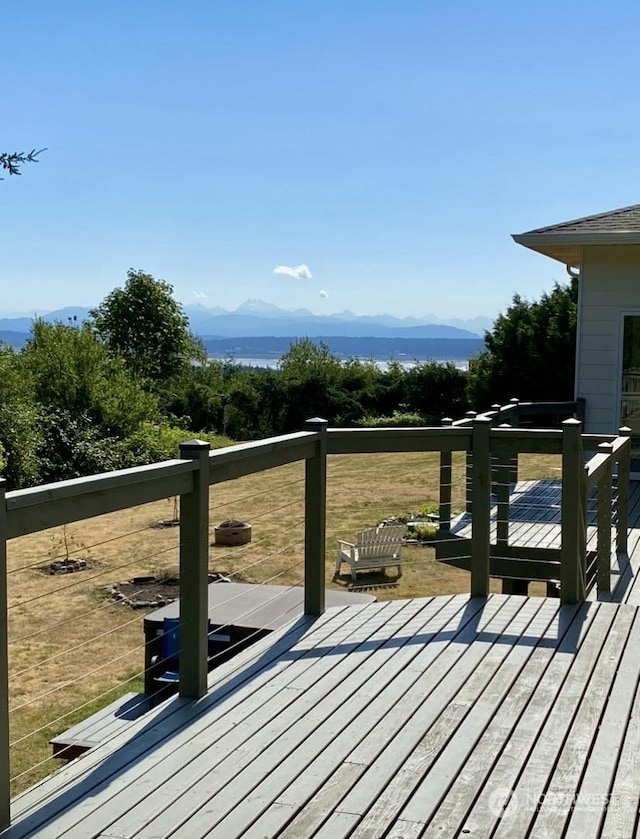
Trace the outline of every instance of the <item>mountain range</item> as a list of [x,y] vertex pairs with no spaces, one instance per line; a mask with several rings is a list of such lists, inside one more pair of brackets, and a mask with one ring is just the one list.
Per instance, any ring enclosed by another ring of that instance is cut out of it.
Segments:
[[[330,315],[317,315],[306,309],[288,311],[261,300],[248,300],[232,311],[218,307],[208,308],[199,304],[185,306],[184,310],[189,319],[191,331],[203,338],[292,337],[328,338],[335,337],[358,338],[453,339],[478,339],[484,330],[491,327],[490,319],[477,318],[470,322],[458,321],[456,325],[429,322],[425,319],[412,317],[398,318],[388,315],[371,316],[359,315],[346,311]],[[16,346],[22,346],[29,332],[33,317],[0,317],[0,338]],[[72,306],[38,315],[48,322],[81,322],[88,317],[89,308]],[[474,328],[463,328],[464,323]]]

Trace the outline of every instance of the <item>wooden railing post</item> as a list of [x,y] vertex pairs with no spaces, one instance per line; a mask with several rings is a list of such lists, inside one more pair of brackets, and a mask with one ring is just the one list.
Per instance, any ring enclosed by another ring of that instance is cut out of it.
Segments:
[[179,605],[180,627],[179,691],[181,696],[195,699],[205,695],[207,688],[208,641],[208,556],[209,534],[209,458],[210,444],[199,440],[191,440],[180,445],[180,459],[197,461],[198,468],[193,475],[193,490],[180,498],[180,596]]
[[[466,512],[470,514],[472,513],[473,503],[472,475],[473,469],[473,454],[472,450],[467,452],[466,457]],[[465,417],[473,420],[477,416],[477,412],[470,410],[466,412]]]
[[[518,428],[520,422],[519,399],[515,397],[510,399],[509,404],[512,408],[510,412],[510,423],[514,428]],[[509,482],[515,485],[518,481],[518,455],[516,452],[510,460]]]
[[617,505],[618,511],[616,529],[616,552],[627,554],[628,548],[628,528],[629,510],[630,476],[631,449],[630,440],[632,433],[630,427],[622,426],[618,432],[618,436],[629,438],[629,443],[624,453],[620,456],[617,473]]
[[609,593],[611,589],[611,535],[612,513],[612,461],[611,457],[613,444],[604,442],[598,446],[598,453],[609,455],[608,468],[598,484],[597,494],[598,514],[597,561],[596,580],[598,593]]
[[562,465],[561,536],[561,603],[578,603],[585,599],[583,566],[586,562],[586,511],[584,458],[581,434],[582,424],[577,419],[569,419],[562,422],[563,438]]
[[305,461],[305,575],[304,600],[305,614],[315,616],[323,614],[325,609],[325,551],[326,529],[326,458],[327,444],[326,440],[327,420],[314,418],[305,422],[305,431],[319,432],[315,455]]
[[0,477],[0,832],[10,825],[10,762],[9,729],[8,661],[7,572],[6,535],[6,481]]
[[[439,518],[439,529],[445,531],[450,530],[452,510],[451,500],[452,500],[452,451],[442,451],[440,454],[440,471]],[[453,418],[446,417],[441,420],[442,427],[450,427],[453,423]]]
[[[497,504],[496,515],[497,520],[496,525],[496,540],[497,544],[507,545],[509,540],[509,520],[511,465],[511,457],[508,457],[505,461],[498,464],[495,471]],[[509,424],[505,423],[499,426],[499,428],[510,428]]]
[[489,595],[490,571],[490,515],[491,493],[491,465],[490,442],[491,419],[479,417],[473,421],[472,444],[473,463],[472,482],[473,503],[471,547],[471,596],[485,596]]

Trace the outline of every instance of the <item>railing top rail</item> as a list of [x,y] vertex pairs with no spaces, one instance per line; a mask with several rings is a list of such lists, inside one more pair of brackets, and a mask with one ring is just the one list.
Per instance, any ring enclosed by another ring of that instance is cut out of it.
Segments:
[[[89,476],[76,478],[24,489],[10,491],[6,495],[6,507],[8,512],[20,510],[54,501],[67,500],[95,492],[117,489],[121,487],[155,482],[167,476],[178,476],[194,472],[198,466],[191,461],[178,459],[173,459],[157,463]],[[166,497],[159,494],[159,499]]]
[[565,401],[553,401],[531,402],[519,402],[517,406],[518,409],[523,409],[534,412],[543,413],[547,412],[551,410],[555,411],[559,411],[566,408],[570,409],[575,408],[577,404],[575,400],[569,400]]
[[424,452],[465,451],[469,449],[472,432],[471,428],[458,428],[451,426],[434,426],[430,427],[386,428],[361,428],[355,429],[333,428],[327,430],[327,454],[353,454],[420,451]]
[[466,430],[453,425],[449,426],[437,426],[380,427],[374,428],[328,428],[327,433],[328,437],[347,434],[357,436],[375,435],[381,438],[398,436],[399,437],[419,436],[427,438],[441,436],[443,433],[456,436],[463,437],[467,436]]
[[197,466],[193,461],[176,459],[145,466],[55,483],[11,492],[6,494],[6,538],[11,539],[57,526],[86,519],[189,492],[193,485],[193,476]]
[[[148,503],[185,492],[197,465],[194,461],[176,458],[162,462],[57,482],[6,493],[9,538],[69,521],[78,521],[135,504],[132,493],[139,493],[139,503]],[[318,432],[301,432],[250,443],[241,444],[210,452],[210,465],[214,467],[211,483],[311,456],[312,444],[317,440]],[[36,509],[40,511],[49,510],[37,526],[26,521],[26,516]],[[68,505],[75,500],[78,504],[72,517]],[[129,494],[117,499],[127,489]]]
[[610,452],[605,452],[599,451],[589,459],[585,466],[585,470],[587,482],[587,487],[590,489],[594,487],[609,468],[620,461],[621,457],[626,456],[631,445],[631,441],[629,437],[613,437],[611,440],[603,441],[611,446]]
[[475,417],[481,417],[490,418],[494,423],[505,422],[516,416],[520,417],[525,416],[530,417],[539,414],[559,414],[564,413],[570,415],[578,411],[578,401],[519,402],[516,398],[509,403],[502,405],[495,405],[491,408],[480,413],[469,412],[469,415],[452,423],[456,427],[466,427],[471,426]]
[[317,442],[322,434],[317,431],[303,431],[232,446],[210,452],[209,457],[209,484],[219,483],[262,471],[296,461],[305,460],[314,456]]
[[319,432],[302,431],[245,443],[238,444],[219,449],[212,450],[209,454],[209,460],[212,467],[218,464],[222,464],[232,460],[247,459],[262,455],[270,451],[282,450],[296,447],[317,440],[319,436]]

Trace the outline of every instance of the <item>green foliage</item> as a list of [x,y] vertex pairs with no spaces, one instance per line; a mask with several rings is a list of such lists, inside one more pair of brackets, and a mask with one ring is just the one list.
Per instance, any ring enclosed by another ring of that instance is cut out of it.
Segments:
[[10,489],[30,485],[37,480],[39,472],[38,456],[39,436],[37,428],[38,406],[31,376],[25,368],[21,356],[5,345],[0,344],[0,432],[0,458],[2,474],[7,480]]
[[208,362],[184,369],[180,374],[174,376],[158,393],[160,407],[162,414],[184,426],[196,430],[211,428],[222,429],[224,424],[224,408],[226,403],[230,369],[234,366],[215,361]]
[[155,398],[144,390],[139,382],[129,374],[119,358],[112,358],[88,324],[76,328],[60,323],[50,324],[38,319],[33,323],[31,336],[20,355],[33,380],[36,400],[47,410],[80,417],[84,415],[108,436],[121,436],[130,433],[144,420],[157,418],[157,406]]
[[[223,414],[223,432],[236,440],[256,439],[287,431],[284,418],[286,412],[287,404],[280,377],[271,370],[260,371],[239,368],[228,381]],[[281,430],[274,431],[275,427]]]
[[452,363],[440,364],[436,362],[425,362],[416,365],[405,372],[403,383],[404,401],[410,410],[418,413],[425,417],[428,424],[438,424],[443,417],[448,416],[454,418],[463,416],[466,409],[466,395],[467,377],[465,372],[459,369]]
[[398,412],[388,416],[376,416],[378,417],[367,416],[356,422],[357,427],[374,428],[407,427],[420,427],[426,425],[427,423],[424,417],[416,413]]
[[417,510],[416,514],[423,517],[430,516],[439,516],[440,510],[439,504],[433,503],[421,505]]
[[423,523],[425,524],[416,525],[411,534],[416,539],[421,542],[426,542],[434,539],[438,531],[438,525],[434,523]]
[[190,375],[191,384],[175,394],[170,403],[173,415],[194,428],[211,427],[241,441],[300,430],[307,419],[316,415],[325,418],[334,426],[388,426],[437,424],[444,414],[461,414],[466,410],[465,393],[465,373],[450,365],[424,363],[406,372],[397,362],[383,371],[372,361],[339,360],[323,342],[317,345],[308,338],[293,343],[281,360],[278,370],[257,370],[228,364],[208,365]]
[[39,482],[44,483],[106,472],[132,465],[122,448],[121,442],[118,438],[106,435],[87,413],[72,412],[62,409],[51,408],[42,410],[38,421],[39,441]]
[[[180,443],[193,438],[193,433],[183,428],[168,425],[145,422],[123,442],[123,449],[127,452],[133,464],[151,463],[178,457]],[[230,445],[233,442],[222,434],[206,433],[198,433],[198,439],[210,442],[212,450]]]
[[[6,470],[15,485],[66,479],[109,471],[134,464],[135,460],[121,442],[144,422],[159,419],[157,402],[125,368],[121,359],[112,357],[88,324],[76,328],[61,323],[49,324],[37,319],[33,324],[30,338],[19,356],[21,374],[30,385],[33,399],[30,420],[33,437],[34,467],[24,479]],[[16,456],[23,448],[13,444],[6,449]]]
[[469,402],[476,410],[482,410],[496,402],[504,403],[514,396],[526,401],[561,401],[573,399],[577,310],[577,281],[567,286],[555,285],[551,293],[544,293],[539,301],[528,302],[516,294],[511,305],[497,320],[492,331],[484,336],[486,349],[470,361],[468,383]]
[[173,289],[171,285],[142,271],[130,269],[127,274],[127,281],[124,287],[113,290],[91,314],[94,329],[108,348],[112,356],[121,358],[128,369],[137,375],[152,382],[160,382],[180,373],[195,360],[202,361],[206,360],[202,346],[189,332],[188,320],[180,305],[173,297]]
[[5,152],[0,153],[0,170],[6,171],[10,175],[21,175],[20,167],[25,163],[38,163],[37,156],[47,149],[34,150],[33,148],[30,152],[15,152],[11,153]]

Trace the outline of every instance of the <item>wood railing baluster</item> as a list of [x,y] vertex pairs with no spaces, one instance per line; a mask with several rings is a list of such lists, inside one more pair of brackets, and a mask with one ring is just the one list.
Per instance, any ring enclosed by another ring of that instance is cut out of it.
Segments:
[[598,594],[611,592],[611,536],[612,514],[612,469],[613,465],[611,456],[613,448],[613,443],[601,443],[598,447],[598,452],[609,456],[607,461],[608,465],[604,475],[598,483],[597,492],[598,516],[597,559],[596,581]]
[[207,691],[208,639],[208,556],[209,534],[209,458],[210,444],[199,440],[191,440],[180,445],[180,457],[184,460],[192,460],[198,462],[198,469],[193,476],[193,487],[191,491],[182,495],[180,499],[180,596],[179,603],[180,625],[179,690],[181,696],[200,699]]
[[[439,529],[443,531],[450,530],[452,511],[452,451],[440,451],[440,468],[439,479],[440,483],[439,492]],[[453,422],[452,418],[446,417],[441,420],[441,426],[446,427],[452,426]]]
[[305,569],[304,608],[305,614],[315,616],[323,614],[325,610],[325,561],[326,519],[326,494],[327,420],[315,418],[305,422],[305,431],[317,432],[319,436],[316,443],[314,456],[305,460]]
[[561,602],[566,603],[577,603],[585,599],[582,566],[585,562],[586,547],[585,488],[583,449],[581,435],[582,424],[578,420],[569,419],[562,422],[563,436],[562,467],[561,535]]
[[490,577],[490,519],[491,497],[491,463],[490,440],[491,420],[484,417],[478,417],[473,421],[472,444],[473,461],[472,480],[473,504],[471,550],[471,596],[488,596]]
[[617,475],[618,511],[616,530],[616,551],[625,555],[628,551],[628,531],[629,509],[630,477],[631,449],[631,428],[624,426],[618,430],[619,437],[627,438],[628,442],[619,458]]

